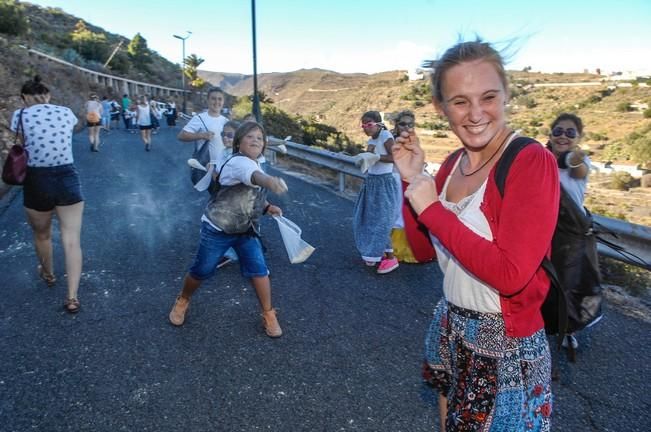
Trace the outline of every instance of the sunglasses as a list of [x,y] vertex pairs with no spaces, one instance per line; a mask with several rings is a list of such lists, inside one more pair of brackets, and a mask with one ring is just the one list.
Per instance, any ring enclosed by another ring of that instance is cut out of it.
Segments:
[[414,122],[400,122],[397,124],[401,127],[404,127],[413,128],[415,124]]
[[576,129],[572,128],[563,129],[562,127],[555,127],[552,131],[552,136],[557,137],[564,135],[568,138],[572,139],[576,138],[578,134]]
[[232,132],[222,132],[221,135],[223,138],[227,138],[232,139],[234,138],[234,133]]
[[362,123],[361,126],[362,129],[366,129],[371,128],[377,125],[379,123],[373,122],[368,122],[366,123]]

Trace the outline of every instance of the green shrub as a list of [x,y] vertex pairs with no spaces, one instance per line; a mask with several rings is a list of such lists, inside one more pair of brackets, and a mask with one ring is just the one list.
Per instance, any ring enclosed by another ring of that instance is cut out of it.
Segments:
[[28,28],[28,23],[23,10],[23,6],[14,0],[0,0],[0,33],[3,33],[17,36],[25,33]]
[[651,108],[644,110],[643,115],[644,118],[651,118]]
[[630,103],[626,102],[622,102],[617,104],[616,109],[617,112],[629,112],[633,110]]
[[602,99],[602,97],[598,95],[593,95],[587,100],[591,103],[597,103],[601,101]]
[[611,176],[611,180],[608,186],[610,189],[621,190],[628,190],[633,187],[636,181],[629,173],[623,172],[616,172]]

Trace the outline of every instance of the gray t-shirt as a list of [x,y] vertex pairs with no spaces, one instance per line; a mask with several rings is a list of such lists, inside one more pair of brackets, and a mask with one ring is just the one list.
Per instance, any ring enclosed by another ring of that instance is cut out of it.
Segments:
[[[74,128],[78,121],[74,113],[67,107],[49,104],[37,104],[24,109],[22,116],[22,128],[24,137],[25,147],[29,155],[28,166],[35,167],[50,167],[64,165],[73,163],[72,142],[72,136]],[[13,114],[11,125],[11,130],[15,132],[18,128],[18,120],[21,110],[16,110]]]

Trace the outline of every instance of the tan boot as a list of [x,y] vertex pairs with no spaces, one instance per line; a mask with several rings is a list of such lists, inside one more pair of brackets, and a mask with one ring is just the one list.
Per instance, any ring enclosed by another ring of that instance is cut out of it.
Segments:
[[180,296],[178,296],[172,309],[169,315],[169,319],[172,324],[176,326],[181,326],[184,322],[186,313],[189,306],[190,300]]
[[272,308],[272,309],[268,311],[264,311],[261,315],[263,319],[263,326],[267,335],[270,337],[275,338],[282,336],[282,330],[277,320],[276,315],[276,310]]

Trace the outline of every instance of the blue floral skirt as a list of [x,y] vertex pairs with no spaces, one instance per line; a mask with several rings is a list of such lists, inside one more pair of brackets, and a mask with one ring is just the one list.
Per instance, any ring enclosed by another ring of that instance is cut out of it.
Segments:
[[442,299],[437,306],[425,342],[425,360],[423,370],[423,378],[447,398],[446,431],[549,431],[551,426],[552,397],[551,390],[551,358],[548,343],[543,329],[528,337],[519,338],[506,336],[503,317],[497,313],[482,313],[457,307]]

